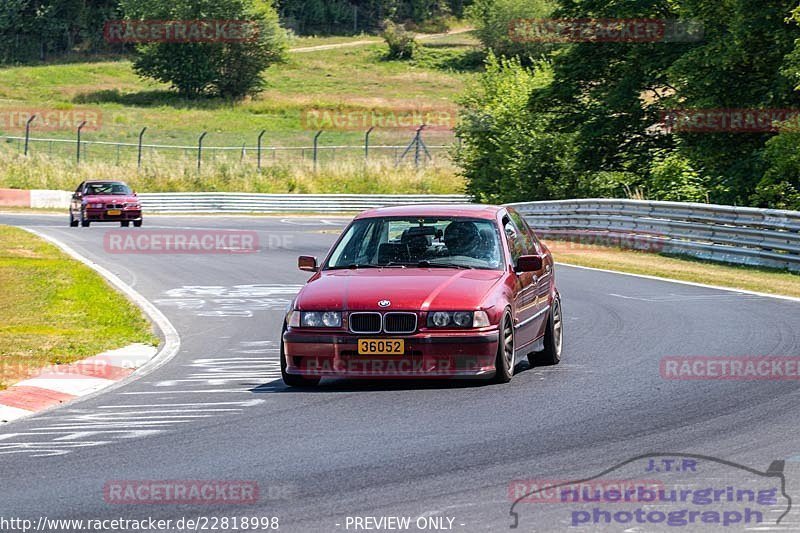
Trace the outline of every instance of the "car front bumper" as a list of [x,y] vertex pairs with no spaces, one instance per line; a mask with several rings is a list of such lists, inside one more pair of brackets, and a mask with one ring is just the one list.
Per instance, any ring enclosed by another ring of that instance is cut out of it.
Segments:
[[85,221],[86,220],[93,222],[104,222],[127,221],[134,221],[142,219],[142,213],[141,209],[133,209],[131,208],[119,209],[120,213],[119,215],[113,215],[109,214],[109,211],[114,211],[105,208],[101,209],[93,209],[87,208],[84,212]]
[[[465,332],[420,333],[402,336],[382,336],[358,335],[341,332],[332,333],[303,331],[292,329],[283,334],[286,373],[311,377],[392,378],[459,378],[492,377],[495,373],[495,365],[499,335],[497,330]],[[384,339],[404,339],[406,352],[402,355],[358,355],[358,340],[377,337]]]

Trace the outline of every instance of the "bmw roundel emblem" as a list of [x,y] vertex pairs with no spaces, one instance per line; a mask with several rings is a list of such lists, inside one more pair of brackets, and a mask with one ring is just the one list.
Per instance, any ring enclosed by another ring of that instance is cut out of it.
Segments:
[[379,307],[383,308],[387,308],[391,306],[391,301],[389,300],[382,300],[378,302]]

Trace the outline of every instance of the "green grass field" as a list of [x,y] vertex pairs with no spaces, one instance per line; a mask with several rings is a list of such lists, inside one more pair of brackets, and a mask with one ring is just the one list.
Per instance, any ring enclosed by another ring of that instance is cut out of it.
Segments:
[[[179,98],[165,85],[140,79],[126,59],[0,68],[0,110],[92,110],[101,116],[100,128],[84,131],[81,166],[77,166],[74,129],[46,130],[32,128],[32,138],[60,139],[65,142],[31,141],[28,158],[22,157],[23,143],[20,139],[0,139],[0,187],[71,189],[83,179],[124,179],[141,192],[202,190],[251,192],[382,193],[462,193],[464,184],[449,159],[449,148],[455,140],[449,128],[434,128],[423,134],[434,158],[424,169],[413,169],[413,151],[398,165],[394,164],[413,137],[415,124],[392,125],[393,118],[406,118],[412,110],[437,113],[442,123],[451,127],[455,123],[456,99],[481,67],[481,53],[469,32],[425,38],[414,61],[386,61],[386,45],[378,38],[368,36],[296,39],[291,48],[338,44],[355,40],[372,40],[377,42],[350,47],[288,54],[287,62],[271,67],[266,74],[266,91],[236,104],[218,99],[192,101]],[[320,124],[351,111],[357,115],[345,128],[329,127],[320,138],[319,173],[312,168],[312,139]],[[364,131],[373,123],[357,114],[367,112],[386,118],[386,126],[376,128],[370,137],[370,164],[364,164]],[[142,127],[148,127],[143,143],[184,147],[171,149],[144,147],[142,171],[136,170],[136,142]],[[255,145],[260,131],[264,131],[263,146],[280,148],[263,152],[263,172],[257,172]],[[196,148],[200,132],[208,132],[204,141],[203,172],[196,173]],[[22,130],[0,131],[0,136],[23,136]],[[124,142],[132,145],[119,147],[92,142]],[[309,111],[328,113],[315,121]],[[214,147],[239,147],[221,151]]]
[[[236,104],[217,99],[190,101],[178,97],[163,84],[139,79],[128,60],[39,65],[0,69],[0,109],[93,109],[102,113],[102,127],[97,131],[86,132],[85,140],[121,141],[134,142],[142,127],[148,127],[146,140],[152,143],[194,145],[201,131],[208,131],[207,145],[239,146],[243,143],[254,144],[259,131],[266,130],[265,143],[280,146],[309,145],[314,132],[304,125],[303,113],[310,109],[352,109],[388,112],[418,108],[433,109],[450,108],[480,64],[475,41],[466,33],[423,42],[419,57],[409,62],[384,60],[385,46],[382,42],[363,46],[290,54],[286,63],[273,66],[266,71],[267,89],[258,96]],[[374,143],[407,142],[413,134],[410,130],[379,129],[374,132]],[[361,143],[364,131],[329,131],[323,140],[328,144]],[[342,38],[296,40],[292,47],[342,43]],[[73,139],[74,131],[38,131],[34,122],[33,135]],[[430,143],[452,140],[452,133],[430,133]],[[19,131],[0,131],[3,135],[20,135]]]
[[136,307],[111,287],[94,271],[61,253],[58,249],[23,230],[0,225],[0,306],[0,390],[45,365],[68,363],[133,343],[157,344],[158,340],[152,332],[151,326]]

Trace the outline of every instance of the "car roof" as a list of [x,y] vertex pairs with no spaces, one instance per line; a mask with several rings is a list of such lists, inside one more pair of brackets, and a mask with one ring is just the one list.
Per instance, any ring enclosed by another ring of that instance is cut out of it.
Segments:
[[468,217],[480,219],[487,219],[494,220],[503,207],[499,206],[476,204],[428,204],[424,205],[411,205],[376,208],[365,211],[356,217],[356,219],[381,217]]
[[117,183],[127,185],[127,183],[123,181],[119,180],[107,179],[109,180],[88,180],[83,183],[86,184],[98,184],[113,183]]

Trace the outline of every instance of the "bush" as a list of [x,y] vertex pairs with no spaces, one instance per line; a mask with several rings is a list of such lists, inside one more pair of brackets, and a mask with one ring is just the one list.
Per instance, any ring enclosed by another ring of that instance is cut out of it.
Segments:
[[461,103],[463,107],[457,132],[463,142],[455,154],[455,160],[462,168],[462,175],[466,178],[468,191],[480,201],[492,203],[563,198],[576,190],[579,178],[574,171],[574,148],[571,135],[551,132],[550,118],[544,114],[531,112],[528,105],[532,91],[550,82],[550,72],[544,68],[530,69],[523,66],[519,59],[498,59],[491,52],[486,62],[486,72],[480,78],[476,86],[470,88]]
[[784,132],[769,140],[766,145],[763,157],[767,165],[767,169],[757,186],[752,201],[757,206],[783,209],[800,210],[800,133],[792,132]]
[[185,97],[192,98],[208,95],[236,99],[260,91],[263,87],[262,72],[270,65],[283,59],[287,40],[285,32],[279,25],[277,13],[269,0],[173,0],[169,2],[150,0],[121,0],[126,16],[133,20],[247,20],[256,23],[260,29],[253,41],[226,42],[150,43],[138,46],[133,68],[139,75],[170,84]]
[[415,52],[418,46],[413,33],[407,30],[403,25],[395,23],[391,21],[387,21],[382,35],[390,49],[387,55],[387,59],[397,59],[401,60],[413,58]]
[[476,28],[475,33],[485,47],[491,50],[497,55],[509,57],[515,56],[527,60],[531,58],[537,59],[549,50],[550,46],[544,43],[522,42],[511,37],[510,29],[514,20],[549,17],[555,7],[555,2],[551,0],[476,0],[474,4],[466,9],[466,15]]
[[692,166],[690,161],[677,152],[660,151],[655,154],[650,170],[648,197],[655,200],[686,202],[707,202],[709,190],[703,184],[702,176]]

